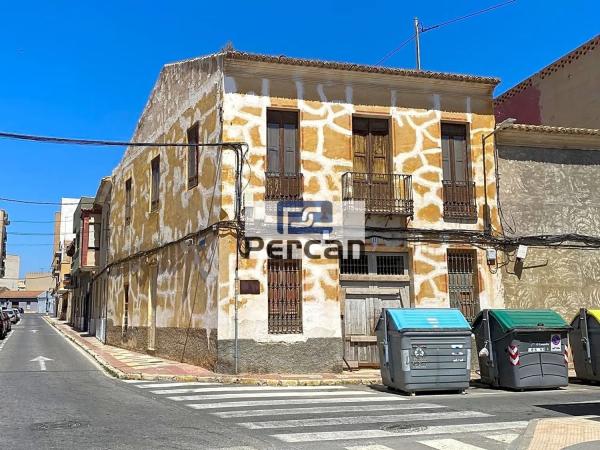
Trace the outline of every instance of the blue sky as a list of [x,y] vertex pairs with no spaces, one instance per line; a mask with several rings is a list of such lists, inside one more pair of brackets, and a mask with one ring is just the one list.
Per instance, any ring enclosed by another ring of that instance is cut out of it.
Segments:
[[[502,0],[405,2],[399,1],[342,2],[305,0],[287,5],[279,1],[231,1],[227,3],[192,1],[165,2],[127,1],[78,2],[33,0],[29,2],[2,2],[0,13],[0,131],[75,137],[128,140],[162,64],[216,51],[230,40],[237,49],[263,53],[373,64],[412,34],[413,18],[417,15],[425,27],[499,3]],[[521,0],[494,11],[422,35],[422,65],[424,69],[497,76],[503,80],[496,93],[501,92],[599,33],[600,3],[594,0],[563,2],[556,1]],[[0,197],[53,201],[61,198],[95,194],[100,178],[109,174],[122,156],[122,149],[61,146],[0,140]],[[51,221],[57,206],[25,206],[0,202],[0,207],[7,210],[13,221],[8,232],[49,233],[38,236],[9,235],[8,252],[21,255],[21,273],[49,269],[51,256],[52,223],[27,224],[19,220]],[[391,66],[414,68],[414,46],[408,45],[384,63]]]

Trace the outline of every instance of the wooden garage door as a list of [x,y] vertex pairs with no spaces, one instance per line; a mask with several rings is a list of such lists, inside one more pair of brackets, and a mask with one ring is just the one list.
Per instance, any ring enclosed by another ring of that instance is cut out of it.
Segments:
[[382,308],[408,307],[410,303],[407,258],[406,254],[374,253],[367,253],[357,260],[340,261],[341,285],[344,291],[344,316],[343,320],[344,342],[344,355],[346,360],[351,367],[365,366],[378,367],[379,359],[375,328]]

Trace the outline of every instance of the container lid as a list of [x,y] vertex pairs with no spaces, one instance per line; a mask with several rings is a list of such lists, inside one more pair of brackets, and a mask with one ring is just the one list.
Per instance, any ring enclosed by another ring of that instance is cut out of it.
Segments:
[[395,309],[387,309],[390,328],[398,331],[413,330],[470,330],[471,328],[469,324],[459,310],[447,308],[441,309],[417,308],[399,308]]
[[587,309],[588,315],[592,316],[599,324],[600,322],[600,309]]
[[528,310],[506,309],[489,309],[490,315],[496,319],[504,332],[507,332],[516,329],[537,329],[541,328],[558,329],[567,329],[571,328],[567,322],[555,311],[550,309],[534,309]]

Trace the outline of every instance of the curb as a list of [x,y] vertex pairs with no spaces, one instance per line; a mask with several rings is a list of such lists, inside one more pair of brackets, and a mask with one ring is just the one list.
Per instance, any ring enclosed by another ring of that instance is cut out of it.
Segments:
[[114,367],[90,349],[84,346],[78,341],[61,330],[56,322],[44,315],[43,319],[67,339],[72,342],[92,357],[107,373],[115,378],[124,380],[165,381],[188,382],[214,382],[226,384],[256,385],[271,386],[325,386],[348,385],[367,385],[382,384],[381,378],[331,379],[277,379],[217,374],[213,376],[171,375],[153,375],[138,373],[126,373]]
[[523,450],[528,449],[534,436],[537,425],[542,419],[532,419],[529,423],[523,432],[508,446],[508,450]]

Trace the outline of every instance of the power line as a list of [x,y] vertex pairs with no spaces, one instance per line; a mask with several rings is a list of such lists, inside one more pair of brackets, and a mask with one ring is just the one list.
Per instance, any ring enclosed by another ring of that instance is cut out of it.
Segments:
[[389,52],[383,57],[378,61],[374,64],[376,65],[380,65],[381,64],[395,54],[405,46],[416,37],[416,33],[414,33],[414,34],[405,40],[397,47]]
[[[483,14],[502,7],[517,1],[518,0],[510,0],[505,2],[488,7],[471,13],[448,20],[432,26],[426,27],[421,26],[419,30],[422,33],[430,31],[470,18]],[[416,37],[416,33],[405,40],[397,47],[389,52],[383,57],[374,64],[379,65],[394,55]]]
[[61,144],[96,146],[143,147],[208,147],[233,146],[246,145],[242,142],[228,142],[206,143],[177,143],[169,142],[165,143],[147,142],[135,142],[91,139],[84,139],[35,135],[6,132],[0,132],[0,138],[38,142],[46,143]]
[[24,220],[16,220],[10,219],[11,224],[14,223],[23,223],[42,224],[46,224],[55,223],[57,222],[53,220],[51,221],[42,221]]
[[432,26],[426,27],[422,27],[421,30],[422,33],[429,31],[449,25],[469,18],[474,17],[510,4],[515,2],[518,0],[510,0],[499,4],[493,5],[487,8],[473,12],[463,16],[457,17],[441,23]]
[[75,203],[70,203],[66,202],[66,203],[47,201],[41,201],[27,200],[10,198],[0,197],[0,202],[18,203],[22,204],[43,205],[48,205],[69,206],[74,206],[79,204],[79,202]]

